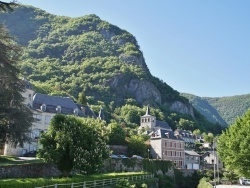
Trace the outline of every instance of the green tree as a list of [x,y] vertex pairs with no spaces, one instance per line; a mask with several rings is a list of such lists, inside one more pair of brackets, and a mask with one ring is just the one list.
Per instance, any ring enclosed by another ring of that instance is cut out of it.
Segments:
[[224,173],[223,171],[223,176],[231,183],[229,184],[233,184],[233,182],[235,182],[239,179],[238,175],[236,175],[234,171],[225,171]]
[[108,143],[112,145],[120,145],[124,144],[126,138],[126,134],[122,127],[119,123],[113,121],[113,122],[110,123],[107,128],[108,130],[108,136],[109,140]]
[[217,144],[217,149],[219,156],[220,159],[224,162],[226,169],[231,170],[238,174],[246,177],[250,177],[250,168],[249,170],[250,162],[250,137],[249,133],[250,127],[250,110],[241,117],[237,118],[234,124],[233,124],[225,131],[222,134],[218,139]]
[[105,141],[106,139],[103,135],[100,127],[104,126],[102,121],[97,120],[90,118],[83,118],[72,116],[59,114],[54,116],[52,120],[47,133],[42,134],[40,142],[43,146],[38,152],[38,156],[42,158],[47,162],[50,162],[56,165],[61,172],[62,172],[63,176],[68,176],[72,169],[76,169],[81,171],[87,174],[91,174],[95,172],[100,168],[103,163],[104,159],[108,158],[109,152]]
[[84,105],[88,104],[87,103],[86,95],[85,95],[84,91],[83,91],[79,93],[78,96],[78,103]]
[[129,156],[135,155],[146,156],[147,148],[146,144],[145,143],[144,138],[140,136],[134,135],[129,138],[128,145],[128,152]]
[[15,2],[17,1],[12,0],[14,1],[6,2],[0,1],[0,11],[12,11],[14,7],[18,6],[17,5]]
[[196,139],[198,135],[199,137],[201,135],[201,131],[199,129],[195,129],[193,132],[193,133],[196,137]]
[[213,142],[214,142],[214,138],[215,138],[213,134],[214,133],[207,133],[209,134],[203,133],[204,140],[208,143],[209,143],[210,147],[214,147]]
[[15,44],[4,27],[0,24],[0,88],[0,137],[1,147],[7,140],[11,145],[16,146],[18,145],[23,146],[23,142],[29,141],[28,131],[32,124],[33,119],[32,114],[28,107],[23,104],[24,99],[21,94],[25,88],[25,83],[19,78],[20,74],[20,71],[17,67],[17,62],[20,55],[20,47]]

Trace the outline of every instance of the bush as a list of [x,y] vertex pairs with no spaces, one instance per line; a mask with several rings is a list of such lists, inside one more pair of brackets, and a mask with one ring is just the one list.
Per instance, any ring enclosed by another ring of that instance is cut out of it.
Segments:
[[197,188],[213,188],[213,186],[208,182],[207,182],[205,178],[202,178],[199,182],[199,184]]

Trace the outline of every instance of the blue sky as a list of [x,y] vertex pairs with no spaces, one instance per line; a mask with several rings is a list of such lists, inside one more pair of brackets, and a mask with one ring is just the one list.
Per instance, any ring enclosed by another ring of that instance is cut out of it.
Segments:
[[250,82],[250,21],[249,0],[243,0],[239,1],[235,0],[162,0],[149,1],[143,0],[129,0],[123,1],[109,0],[20,0],[18,1],[23,4],[31,5],[56,15],[62,15],[72,17],[78,17],[90,14],[95,14],[104,20],[110,23],[128,31],[135,36],[142,51],[147,65],[153,75],[161,79],[177,91],[188,93],[203,97],[216,97],[240,95],[250,93],[250,88],[248,85]]

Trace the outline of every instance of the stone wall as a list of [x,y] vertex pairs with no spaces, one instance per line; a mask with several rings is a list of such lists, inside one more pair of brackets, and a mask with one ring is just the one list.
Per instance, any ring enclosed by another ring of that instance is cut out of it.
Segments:
[[40,163],[38,164],[28,164],[18,165],[4,166],[0,167],[0,178],[26,178],[45,177],[56,177],[60,176],[60,173],[58,169],[53,166],[49,164]]
[[[0,178],[27,178],[46,177],[59,177],[61,174],[59,170],[54,166],[50,164],[41,163],[39,164],[26,164],[20,165],[4,166],[0,167]],[[100,171],[101,173],[118,172],[138,172],[143,171],[143,165],[142,160],[132,159],[109,159],[105,161],[104,166]],[[184,176],[192,175],[194,172],[194,170],[188,170],[180,169],[184,172]],[[174,172],[172,168],[166,173],[170,177],[174,176]]]
[[[59,177],[61,174],[59,170],[54,166],[50,164],[40,163],[38,164],[28,164],[18,165],[4,166],[0,167],[0,178],[26,178],[45,177]],[[101,172],[134,172],[132,171],[137,172],[143,171],[143,167],[142,162],[141,160],[111,159],[109,159],[105,161],[104,166],[100,171]]]

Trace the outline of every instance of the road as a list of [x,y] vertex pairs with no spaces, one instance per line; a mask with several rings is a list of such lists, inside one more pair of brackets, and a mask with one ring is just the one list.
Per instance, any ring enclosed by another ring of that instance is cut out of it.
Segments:
[[250,188],[250,186],[242,185],[216,185],[216,188],[245,188],[243,187],[247,188],[246,187]]

